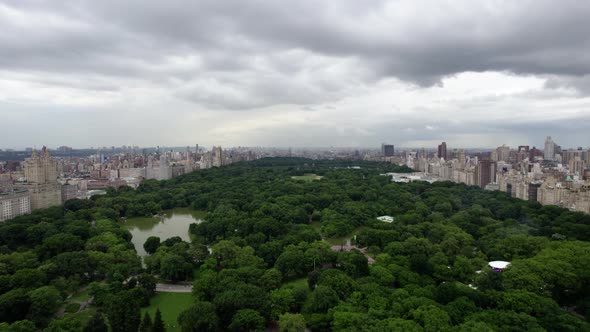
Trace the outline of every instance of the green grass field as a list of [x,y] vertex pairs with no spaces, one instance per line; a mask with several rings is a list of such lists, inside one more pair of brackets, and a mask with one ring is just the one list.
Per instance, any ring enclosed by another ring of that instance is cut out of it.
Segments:
[[307,288],[308,286],[307,278],[299,278],[301,279],[297,279],[284,283],[283,286],[294,289],[303,288]]
[[171,332],[180,331],[180,327],[178,326],[177,319],[180,313],[189,307],[193,301],[191,293],[157,293],[151,300],[149,307],[142,309],[142,320],[144,313],[148,311],[153,321],[156,308],[159,308],[162,314],[162,318],[165,324],[167,332]]
[[88,290],[89,289],[85,289],[85,290],[72,296],[68,301],[70,302],[77,301],[88,301],[90,297]]
[[[346,241],[353,238],[355,234],[357,234],[366,228],[365,226],[361,226],[356,228],[351,232],[345,236],[325,238],[322,236],[324,242],[326,242],[332,246],[335,245],[344,245],[348,242]],[[309,225],[321,235],[321,222],[319,221],[312,221]]]
[[304,174],[306,175],[298,176],[292,176],[291,178],[295,180],[299,180],[303,181],[310,182],[314,180],[320,180],[324,177],[314,174]]

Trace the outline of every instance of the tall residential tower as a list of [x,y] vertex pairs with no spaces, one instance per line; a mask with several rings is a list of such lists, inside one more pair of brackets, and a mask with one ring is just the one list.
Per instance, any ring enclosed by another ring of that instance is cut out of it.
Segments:
[[440,158],[446,160],[448,159],[447,154],[447,146],[446,142],[442,142],[439,146],[438,144],[438,158]]
[[545,139],[544,154],[544,159],[547,160],[555,160],[555,144],[552,139],[551,136],[547,136],[546,141]]
[[40,155],[34,150],[32,156],[26,159],[23,163],[26,182],[17,184],[18,188],[28,190],[31,196],[31,210],[42,208],[46,208],[62,204],[61,184],[57,181],[57,161],[51,157],[46,147],[44,145]]

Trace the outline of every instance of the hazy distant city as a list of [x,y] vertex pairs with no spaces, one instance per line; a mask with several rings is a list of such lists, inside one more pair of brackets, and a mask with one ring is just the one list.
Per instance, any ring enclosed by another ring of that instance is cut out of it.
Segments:
[[447,146],[446,142],[442,142],[435,148],[398,148],[393,144],[383,143],[380,148],[366,149],[344,148],[259,148],[240,147],[226,148],[219,146],[208,148],[198,146],[142,148],[138,146],[105,147],[84,149],[76,149],[66,146],[49,149],[45,147],[41,149],[28,148],[23,151],[8,149],[0,150],[0,222],[30,212],[35,209],[51,207],[74,198],[89,198],[94,195],[105,194],[107,188],[118,189],[123,186],[137,188],[142,181],[150,179],[166,180],[195,171],[268,157],[299,157],[313,159],[337,159],[379,161],[408,166],[417,172],[410,174],[389,174],[394,182],[425,181],[451,181],[480,187],[487,190],[499,190],[519,199],[537,201],[544,205],[554,205],[590,214],[590,148],[563,148],[548,136],[540,148],[525,145],[514,147],[502,145],[494,149],[472,149]]

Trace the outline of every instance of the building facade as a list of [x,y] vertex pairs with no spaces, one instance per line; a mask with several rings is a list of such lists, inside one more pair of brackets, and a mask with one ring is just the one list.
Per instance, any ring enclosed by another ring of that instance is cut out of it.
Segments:
[[9,192],[0,193],[0,222],[8,220],[20,215],[27,214],[31,212],[31,196],[27,190],[22,189]]
[[555,160],[555,144],[552,139],[551,136],[547,136],[544,147],[544,159],[547,160]]
[[57,179],[57,162],[49,154],[45,146],[43,148],[40,155],[34,150],[32,156],[26,159],[23,163],[26,182],[18,183],[15,187],[19,189],[29,190],[31,198],[31,210],[56,206],[62,204],[62,196],[61,185]]
[[480,160],[477,169],[477,174],[478,184],[481,188],[485,188],[487,184],[492,183],[490,182],[495,182],[497,165],[495,161],[489,160]]
[[393,157],[394,155],[394,145],[388,144],[383,143],[381,147],[382,156],[385,157]]
[[439,146],[438,144],[438,158],[443,158],[441,159],[447,160],[447,147],[446,142],[442,142]]

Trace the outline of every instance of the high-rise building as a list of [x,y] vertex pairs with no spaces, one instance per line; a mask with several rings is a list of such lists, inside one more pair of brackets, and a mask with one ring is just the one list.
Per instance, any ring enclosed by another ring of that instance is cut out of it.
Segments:
[[381,147],[381,152],[383,157],[393,157],[394,155],[394,145],[383,143]]
[[552,139],[551,136],[547,136],[545,141],[544,150],[544,159],[547,160],[554,160],[555,158],[555,144]]
[[167,180],[172,178],[172,170],[169,164],[168,154],[166,153],[165,153],[160,156],[159,179],[160,180]]
[[529,146],[527,145],[520,145],[522,146],[518,146],[518,152],[524,152],[528,153],[529,151]]
[[568,162],[568,168],[571,174],[579,175],[583,175],[585,167],[585,161],[580,158],[581,157],[576,156],[574,159],[570,159]]
[[62,205],[62,200],[61,185],[57,180],[57,161],[51,157],[46,147],[44,146],[39,156],[34,150],[32,156],[26,159],[23,163],[26,182],[17,184],[18,189],[27,189],[31,195],[31,210],[42,208],[47,208],[53,206]]
[[220,145],[216,147],[214,147],[212,153],[213,153],[213,157],[212,166],[215,167],[220,167],[224,164],[223,151]]
[[62,186],[62,201],[65,202],[71,199],[77,198],[78,188],[78,186],[67,183]]
[[529,152],[529,161],[533,162],[535,159],[535,157],[539,157],[543,156],[543,154],[540,150],[535,147],[533,147]]
[[458,149],[457,154],[457,158],[461,164],[464,164],[466,161],[466,157],[465,150],[463,149]]
[[15,190],[16,191],[4,192],[0,193],[0,222],[2,222],[20,215],[26,214],[31,212],[31,196],[29,192],[25,189]]
[[478,184],[481,188],[485,188],[486,185],[492,182],[495,182],[497,163],[494,161],[485,159],[479,161],[477,169],[477,176]]
[[537,201],[538,197],[538,190],[541,186],[542,182],[532,182],[528,184],[528,200],[531,201]]
[[439,146],[438,144],[438,157],[443,159],[446,160],[448,159],[447,154],[447,147],[446,142],[442,142]]
[[497,161],[509,161],[510,153],[510,148],[507,146],[506,145],[502,145],[496,149],[497,155]]

